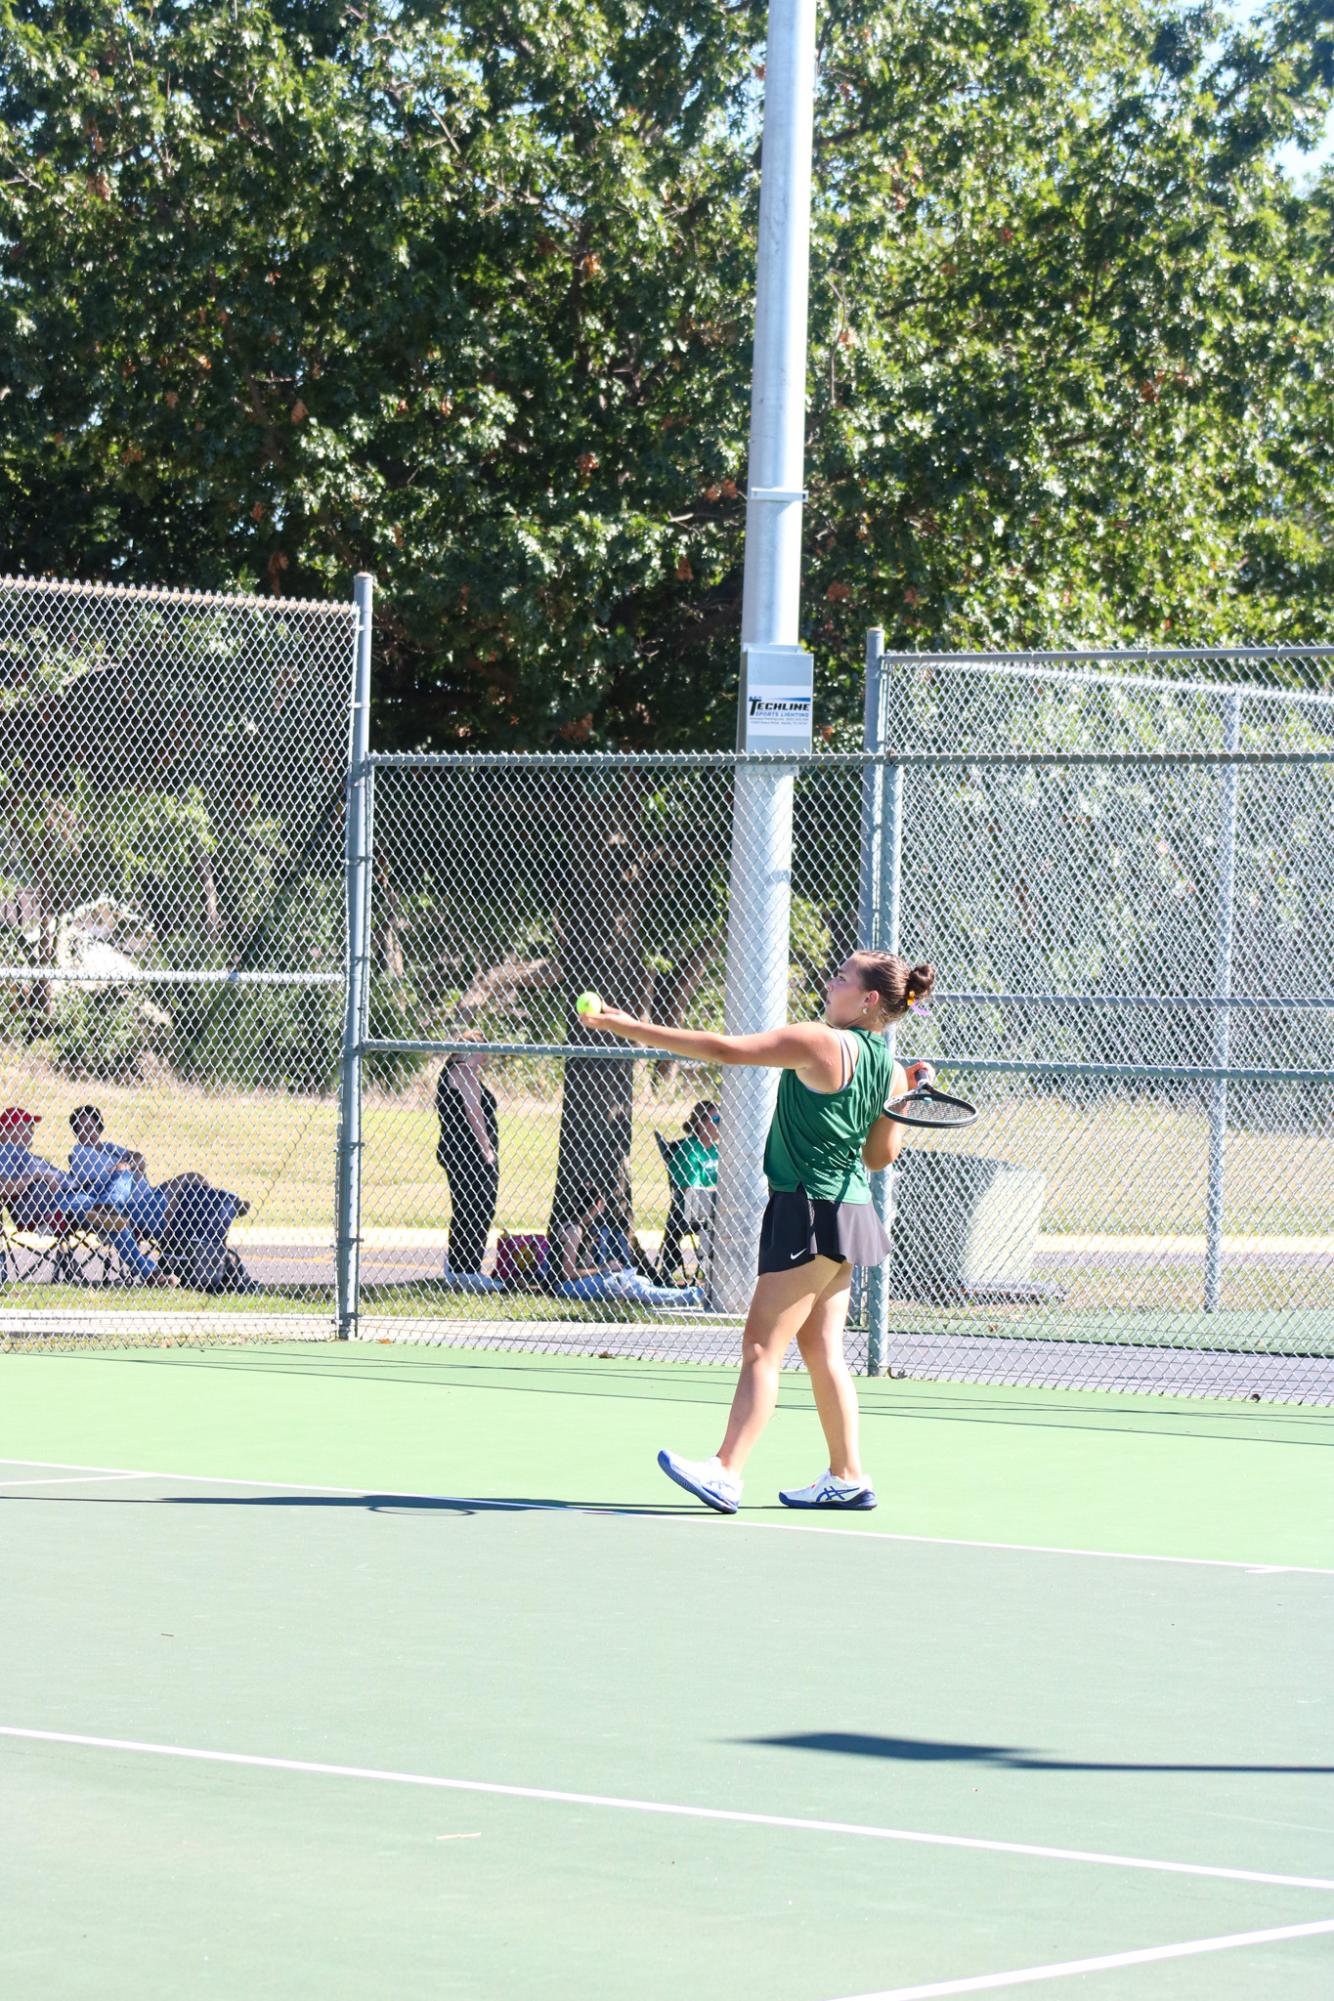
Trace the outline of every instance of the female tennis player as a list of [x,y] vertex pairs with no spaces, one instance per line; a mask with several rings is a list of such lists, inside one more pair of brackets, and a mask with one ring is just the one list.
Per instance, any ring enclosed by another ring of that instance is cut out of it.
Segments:
[[855,952],[827,981],[824,1021],[738,1036],[669,1028],[612,1009],[586,1016],[588,1025],[626,1039],[713,1064],[778,1068],[782,1074],[763,1161],[770,1196],[761,1227],[758,1278],[744,1329],[742,1363],[725,1436],[715,1456],[697,1462],[663,1450],[658,1464],[674,1482],[720,1513],[735,1514],[741,1500],[743,1466],[776,1405],[780,1364],[794,1337],[809,1374],[829,1456],[828,1468],[808,1487],[779,1492],[782,1504],[796,1508],[870,1509],[877,1501],[860,1461],[857,1397],[842,1349],[853,1266],[878,1266],[889,1253],[888,1239],[872,1205],[868,1171],[893,1164],[906,1129],[882,1114],[886,1103],[932,1079],[932,1066],[921,1061],[905,1068],[892,1059],[882,1031],[930,994],[936,976],[930,964],[911,967],[895,953]]

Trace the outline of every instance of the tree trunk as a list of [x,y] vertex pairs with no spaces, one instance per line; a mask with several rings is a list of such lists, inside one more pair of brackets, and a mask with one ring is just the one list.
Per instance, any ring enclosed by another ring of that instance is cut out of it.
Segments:
[[[660,1019],[665,1025],[676,1027],[684,1025],[685,1015],[708,974],[717,966],[723,954],[724,940],[721,931],[715,931],[694,946],[677,968],[666,987]],[[668,1057],[659,1060],[654,1067],[655,1084],[665,1086],[674,1080],[680,1069],[679,1058]]]
[[376,856],[375,864],[376,884],[375,905],[380,917],[379,935],[374,944],[375,959],[382,973],[391,980],[403,980],[406,970],[406,962],[399,922],[399,900],[392,881],[387,861]]
[[[57,960],[59,933],[59,918],[53,886],[44,875],[38,874],[36,883],[40,904],[38,931],[38,959],[41,966],[54,966]],[[35,991],[38,1016],[47,1028],[53,1023],[56,1014],[53,982],[45,979],[40,981]]]
[[212,857],[208,850],[200,849],[196,864],[199,888],[202,929],[210,944],[216,945],[222,934],[222,925],[216,878]]
[[[579,823],[585,838],[571,856],[564,886],[561,955],[568,1004],[567,1039],[572,1046],[617,1046],[589,1029],[573,1007],[580,991],[596,990],[609,1005],[635,1005],[640,1001],[643,975],[639,920],[644,871],[638,815],[642,773],[618,774],[609,791],[589,780],[591,797]],[[572,1055],[566,1060],[553,1216],[569,1215],[577,1190],[592,1188],[606,1197],[608,1216],[630,1220],[629,1160],[632,1137],[635,1062],[631,1057],[588,1059]]]

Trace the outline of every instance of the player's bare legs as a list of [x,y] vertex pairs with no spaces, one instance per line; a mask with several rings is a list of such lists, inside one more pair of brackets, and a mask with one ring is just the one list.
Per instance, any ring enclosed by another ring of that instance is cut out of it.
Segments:
[[836,1479],[859,1482],[863,1478],[859,1450],[859,1408],[856,1388],[844,1354],[844,1334],[850,1299],[853,1266],[845,1265],[834,1267],[834,1277],[816,1301],[795,1336],[810,1379],[817,1411],[829,1451],[829,1469]]
[[743,1334],[741,1370],[724,1439],[717,1456],[726,1473],[739,1478],[749,1453],[772,1415],[777,1399],[780,1366],[789,1346],[809,1320],[823,1292],[844,1268],[828,1258],[817,1256],[790,1271],[763,1274],[757,1281]]

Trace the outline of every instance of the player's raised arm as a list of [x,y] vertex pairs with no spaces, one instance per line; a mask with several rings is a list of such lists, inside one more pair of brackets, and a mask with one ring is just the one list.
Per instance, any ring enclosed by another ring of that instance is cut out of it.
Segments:
[[598,1012],[584,1011],[582,1017],[588,1026],[639,1044],[714,1065],[789,1069],[810,1077],[817,1088],[836,1088],[842,1056],[835,1031],[821,1023],[796,1024],[750,1034],[737,1035],[673,1028],[638,1019],[614,1008]]

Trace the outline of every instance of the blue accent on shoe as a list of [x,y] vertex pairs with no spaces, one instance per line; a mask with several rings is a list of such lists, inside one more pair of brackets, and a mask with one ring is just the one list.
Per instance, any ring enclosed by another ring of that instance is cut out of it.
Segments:
[[657,1462],[661,1470],[676,1484],[715,1511],[728,1515],[737,1513],[737,1503],[695,1481],[678,1466],[671,1453],[664,1449],[657,1456]]
[[797,1499],[791,1491],[780,1491],[778,1497],[781,1504],[788,1508],[801,1510],[866,1511],[875,1509],[877,1505],[877,1496],[874,1489],[863,1486],[845,1498],[829,1493],[814,1502]]

